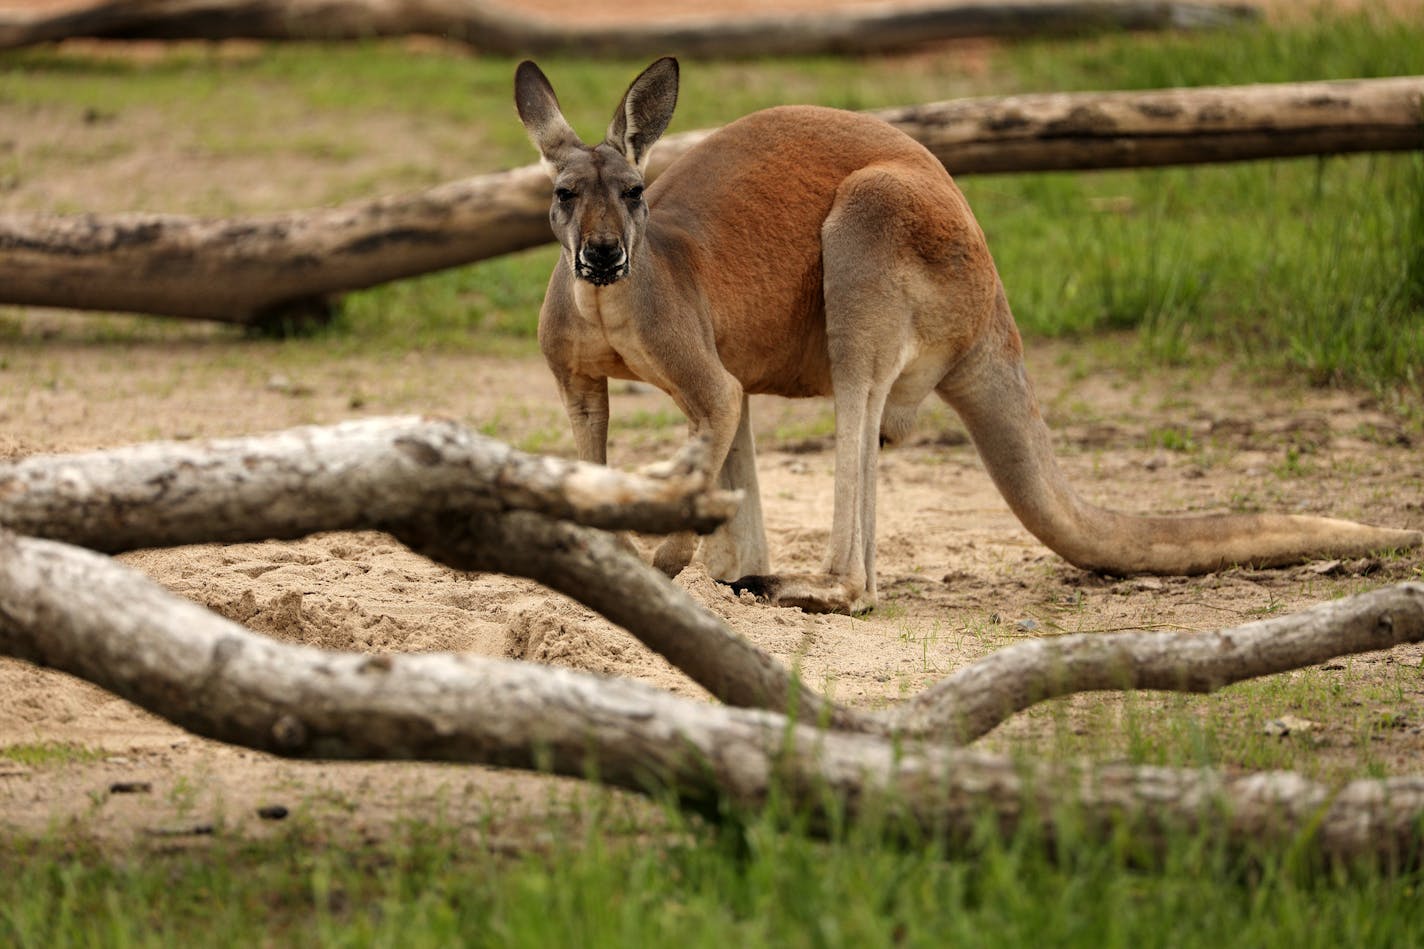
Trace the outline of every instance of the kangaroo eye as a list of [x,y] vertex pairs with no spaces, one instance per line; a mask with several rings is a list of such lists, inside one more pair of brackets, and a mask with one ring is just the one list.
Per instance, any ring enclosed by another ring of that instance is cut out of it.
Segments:
[[577,193],[567,188],[557,188],[554,193],[557,200],[561,203],[568,203],[572,201],[577,197]]
[[644,190],[644,186],[638,185],[627,189],[624,193],[624,198],[631,203],[636,203],[642,200]]

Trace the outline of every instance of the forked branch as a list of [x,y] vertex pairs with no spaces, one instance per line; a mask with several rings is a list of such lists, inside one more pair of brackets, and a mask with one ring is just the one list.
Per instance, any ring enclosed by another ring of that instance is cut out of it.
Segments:
[[1150,690],[1209,693],[1236,682],[1305,667],[1339,656],[1388,649],[1402,643],[1424,641],[1424,584],[1406,583],[1315,606],[1300,613],[1274,617],[1215,632],[1138,632],[1076,635],[1030,640],[1003,649],[956,672],[896,708],[897,727],[910,734],[945,734],[962,743],[970,743],[1016,713],[1048,699],[1092,690]]
[[686,807],[715,816],[763,807],[775,787],[819,829],[838,819],[885,813],[925,834],[965,842],[986,813],[1007,831],[1026,826],[1050,838],[1066,811],[1087,834],[1105,836],[1126,824],[1146,848],[1162,848],[1174,835],[1203,832],[1242,848],[1294,843],[1329,859],[1415,864],[1420,860],[1424,778],[1355,781],[1338,792],[1289,774],[1260,774],[1234,779],[1199,770],[1113,766],[1078,771],[1051,766],[1018,766],[1003,757],[792,724],[775,712],[735,709],[683,699],[634,682],[602,679],[573,671],[463,655],[356,655],[276,643],[181,599],[107,558],[60,544],[0,533],[0,651],[85,678],[198,734],[290,757],[386,760],[409,759],[486,763],[584,777],[592,773],[611,786],[673,797]]
[[680,458],[659,478],[622,474],[607,468],[527,455],[447,421],[377,419],[208,442],[156,443],[82,454],[41,456],[0,464],[0,527],[108,552],[191,543],[290,539],[321,531],[376,528],[391,533],[418,553],[454,568],[526,576],[581,602],[618,624],[729,706],[794,712],[799,721],[850,731],[968,743],[1036,702],[1084,691],[1134,689],[1209,692],[1234,682],[1424,638],[1424,585],[1406,584],[1215,633],[1130,633],[1035,640],[1010,647],[968,666],[884,714],[848,709],[815,692],[605,532],[584,525],[655,532],[712,528],[731,512],[734,496],[705,492],[695,458]]
[[726,703],[754,708],[798,708],[807,721],[829,721],[841,727],[865,727],[865,717],[823,699],[605,532],[589,526],[663,533],[692,529],[708,532],[732,513],[739,496],[708,489],[696,456],[681,455],[654,477],[523,453],[450,422],[396,417],[300,428],[262,436],[198,442],[161,442],[82,454],[39,456],[0,465],[0,527],[107,552],[195,543],[291,539],[322,531],[365,529],[385,530],[418,552],[455,569],[491,571],[532,578],[591,607],[636,636]]
[[709,489],[697,443],[652,475],[623,473],[608,467],[525,453],[448,420],[395,416],[297,428],[261,436],[193,442],[156,442],[81,454],[34,456],[0,465],[0,524],[17,532],[56,539],[105,552],[193,543],[291,539],[326,530],[385,529],[430,516],[453,521],[481,514],[524,510],[591,527],[664,533],[679,530],[711,531],[734,512],[739,495]]

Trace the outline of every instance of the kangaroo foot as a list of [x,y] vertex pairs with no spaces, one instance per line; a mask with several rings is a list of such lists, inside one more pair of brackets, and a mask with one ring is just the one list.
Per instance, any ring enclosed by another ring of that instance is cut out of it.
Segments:
[[748,592],[774,606],[800,608],[807,612],[848,614],[853,615],[869,611],[875,604],[875,597],[859,585],[853,584],[840,577],[824,574],[778,574],[774,575],[748,575],[729,584],[735,593]]

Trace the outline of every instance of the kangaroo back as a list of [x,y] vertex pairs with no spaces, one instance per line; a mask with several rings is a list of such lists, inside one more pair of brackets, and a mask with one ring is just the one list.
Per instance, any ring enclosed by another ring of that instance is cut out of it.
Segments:
[[[875,604],[875,484],[879,447],[906,434],[923,399],[935,391],[961,414],[995,482],[1020,520],[1044,543],[1078,566],[1113,573],[1198,573],[1234,563],[1269,564],[1421,544],[1424,534],[1316,517],[1277,515],[1135,516],[1084,503],[1062,475],[1024,370],[1021,341],[981,229],[951,177],[926,149],[886,123],[864,115],[806,106],[769,109],[736,121],[691,149],[644,192],[643,172],[651,145],[669,124],[677,95],[678,65],[667,58],[654,63],[629,85],[601,144],[585,145],[564,120],[547,78],[528,62],[516,74],[516,105],[553,179],[552,223],[564,249],[540,314],[540,340],[570,415],[581,459],[605,461],[609,376],[641,378],[665,389],[688,416],[691,436],[709,440],[709,467],[726,487],[757,493],[747,394],[832,395],[836,410],[835,502],[827,557],[820,573],[765,575],[766,546],[759,505],[750,504],[701,551],[713,575],[781,603],[816,610],[854,612]],[[698,547],[691,536],[678,536],[661,546],[654,561],[671,574],[686,564]]]

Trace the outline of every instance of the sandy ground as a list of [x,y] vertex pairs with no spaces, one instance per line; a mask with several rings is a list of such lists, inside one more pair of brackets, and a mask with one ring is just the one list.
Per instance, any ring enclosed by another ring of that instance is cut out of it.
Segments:
[[[885,705],[1022,636],[1137,628],[1213,629],[1421,573],[1424,557],[1230,572],[1204,578],[1109,580],[1075,570],[1037,543],[1009,513],[950,413],[929,405],[914,440],[882,460],[878,552],[883,603],[867,618],[812,616],[735,599],[694,569],[678,580],[735,629],[844,701],[866,708]],[[373,415],[428,413],[494,426],[499,436],[569,454],[571,444],[551,379],[539,359],[417,354],[394,360],[362,355],[298,362],[282,359],[274,343],[239,340],[199,327],[98,342],[78,330],[87,316],[9,310],[10,331],[0,342],[0,457],[95,448],[149,439],[231,435]],[[334,831],[373,836],[407,818],[440,815],[465,831],[524,844],[548,830],[548,802],[567,793],[570,784],[478,767],[288,762],[194,738],[84,683],[14,661],[0,660],[0,747],[54,743],[91,749],[85,760],[24,764],[0,757],[0,827],[26,834],[67,827],[118,841],[150,841],[159,846],[272,831],[257,809],[277,804]],[[1189,512],[1237,508],[1327,513],[1395,526],[1424,527],[1424,464],[1419,431],[1356,393],[1303,388],[1287,380],[1246,379],[1224,369],[1126,369],[1083,346],[1032,345],[1029,364],[1069,476],[1091,500],[1130,511]],[[437,568],[377,533],[319,535],[304,541],[143,551],[121,559],[176,592],[281,640],[369,652],[459,650],[634,677],[689,696],[701,690],[622,631],[530,582]],[[762,482],[775,567],[816,569],[830,525],[833,458],[827,404],[760,398],[755,402]],[[1383,772],[1417,772],[1424,748],[1418,675],[1386,699],[1374,688],[1386,667],[1421,665],[1419,648],[1337,663],[1345,703],[1372,704],[1403,717],[1370,753]],[[643,387],[617,387],[611,457],[616,465],[637,466],[669,455],[680,441],[669,399]],[[998,746],[1035,742],[1052,724],[1029,715],[989,737]],[[1163,448],[1167,429],[1188,436],[1187,451]],[[1336,746],[1348,757],[1352,739],[1341,731]],[[1115,699],[1078,699],[1112,709]]]
[[[882,465],[879,550],[883,605],[868,617],[815,616],[738,601],[694,569],[678,580],[741,633],[847,703],[881,706],[1021,636],[1129,628],[1210,629],[1418,573],[1424,558],[1221,574],[1192,580],[1107,580],[1074,569],[1037,544],[1007,511],[951,416],[933,406],[913,444],[887,454]],[[1225,371],[1111,371],[1072,346],[1035,346],[1031,363],[1070,476],[1092,499],[1130,510],[1193,511],[1245,506],[1338,514],[1388,524],[1424,527],[1424,469],[1415,432],[1349,393],[1250,384]],[[98,751],[97,760],[54,765],[0,764],[0,825],[32,833],[70,823],[102,836],[157,835],[216,826],[224,833],[264,833],[257,809],[272,804],[371,835],[405,817],[438,811],[462,826],[487,830],[491,813],[505,825],[542,811],[555,783],[482,768],[291,763],[193,738],[86,684],[14,661],[0,661],[0,746],[57,741]],[[87,448],[158,437],[205,437],[419,409],[470,421],[504,418],[508,437],[559,430],[558,399],[538,359],[416,356],[392,364],[368,357],[333,360],[275,379],[264,365],[264,344],[205,340],[77,345],[53,339],[6,344],[0,382],[4,455]],[[461,650],[636,677],[686,695],[699,689],[624,633],[577,605],[524,580],[455,573],[422,560],[379,533],[321,535],[303,541],[142,551],[121,559],[183,595],[281,640],[363,651]],[[780,568],[814,569],[829,529],[833,463],[825,404],[764,398],[755,404],[772,553]],[[676,425],[615,431],[612,458],[633,466],[668,455],[680,436]],[[1418,769],[1420,684],[1402,699],[1407,722],[1376,755],[1390,772]],[[1344,679],[1367,693],[1383,663],[1420,664],[1419,649],[1346,661]],[[666,418],[670,403],[657,391],[617,392],[616,419]],[[1153,433],[1168,425],[1190,434],[1199,447],[1188,453],[1153,447]],[[1033,740],[1046,722],[1014,722],[994,738],[1001,744]],[[120,782],[147,784],[148,794],[110,794]],[[366,394],[360,411],[351,410],[355,384]]]

